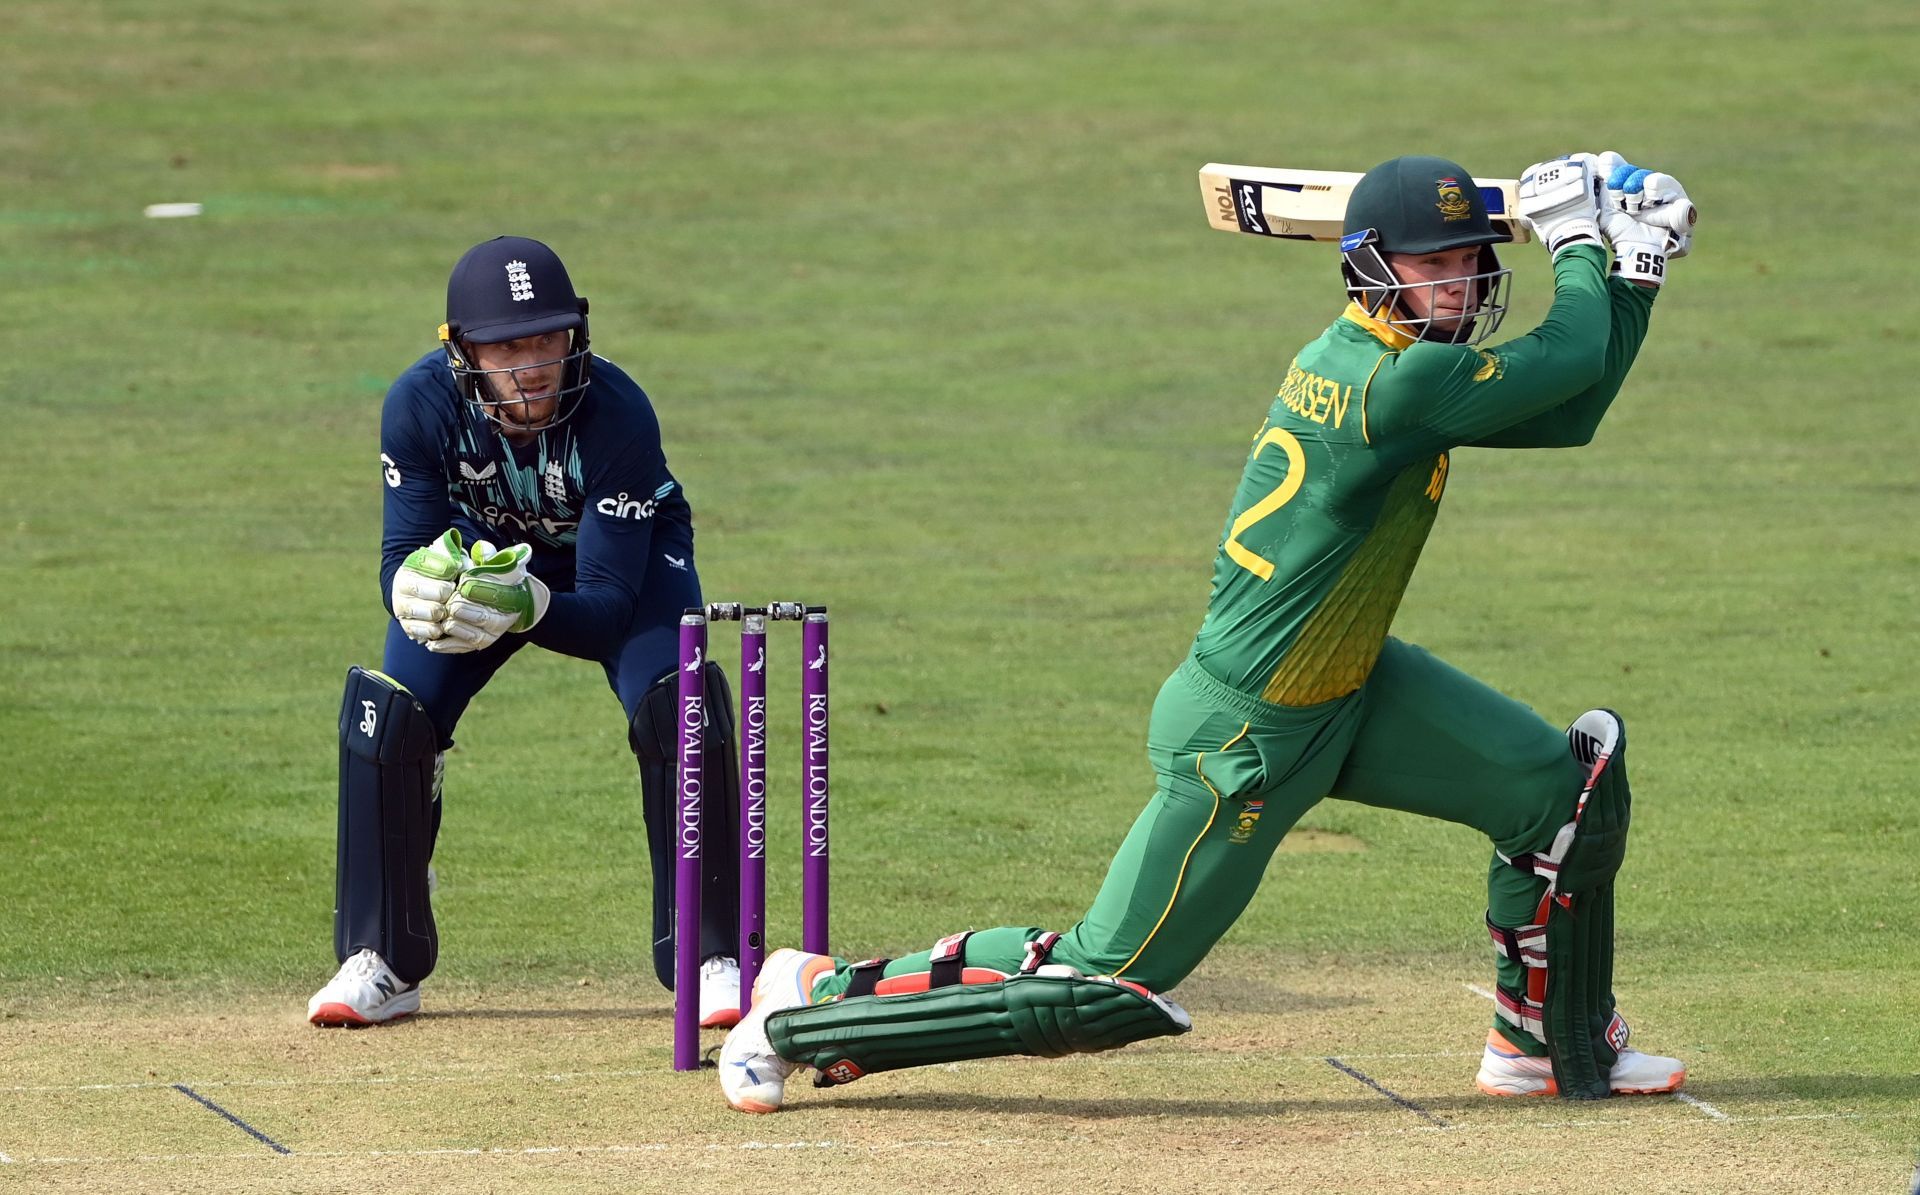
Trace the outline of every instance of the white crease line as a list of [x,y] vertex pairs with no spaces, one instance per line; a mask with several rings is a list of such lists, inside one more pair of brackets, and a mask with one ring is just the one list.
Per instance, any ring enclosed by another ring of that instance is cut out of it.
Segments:
[[[781,1142],[755,1141],[698,1145],[680,1143],[389,1150],[385,1151],[297,1150],[288,1155],[275,1155],[256,1150],[242,1152],[160,1155],[10,1158],[10,1163],[30,1165],[83,1165],[217,1161],[276,1162],[288,1157],[326,1159],[420,1157],[494,1157],[554,1155],[607,1155],[688,1152],[842,1150],[875,1153],[893,1151],[1093,1142],[1091,1138],[1077,1135],[1043,1142],[1022,1138],[929,1140],[860,1144],[829,1140]],[[1913,1120],[1914,1113],[1818,1113],[1723,1117],[1727,1124],[1746,1124],[1814,1120]],[[1471,1124],[1455,1123],[1446,1127],[1426,1126],[1351,1131],[1340,1135],[1345,1139],[1429,1133],[1510,1132],[1513,1126],[1503,1123]],[[1613,1129],[1636,1122],[1633,1118],[1597,1117],[1588,1119],[1528,1122],[1525,1129]]]
[[[419,1075],[278,1079],[181,1081],[194,1088],[264,1088],[349,1085],[390,1085],[394,1084],[488,1082],[522,1079],[551,1082],[565,1082],[579,1079],[636,1077],[661,1073],[656,1070],[611,1070],[541,1074],[491,1072],[466,1075]],[[132,1090],[175,1087],[174,1080],[68,1085],[15,1086],[0,1089],[0,1093],[41,1093]]]
[[[223,1088],[256,1089],[408,1084],[500,1082],[520,1079],[556,1081],[584,1076],[497,1074],[493,1075],[424,1075],[377,1077],[234,1080],[184,1080],[178,1081],[197,1090]],[[100,1092],[175,1088],[176,1081],[143,1081],[135,1082],[70,1085],[17,1086],[0,1089],[0,1094]],[[604,1077],[617,1077],[627,1074],[637,1075],[654,1072],[608,1072]]]
[[[1323,1064],[1328,1052],[1305,1054],[1267,1054],[1252,1052],[1228,1056],[1194,1049],[1190,1052],[1111,1054],[1101,1053],[1046,1060],[1048,1066],[1081,1065],[1089,1066],[1142,1065],[1160,1066],[1170,1062],[1225,1063],[1244,1065],[1278,1061]],[[1480,1057],[1482,1050],[1477,1049],[1471,1051],[1365,1052],[1339,1052],[1336,1056],[1342,1059],[1412,1059]],[[980,1060],[947,1064],[956,1069],[970,1069],[993,1065],[995,1060]]]
[[[1702,1100],[1685,1092],[1673,1092],[1674,1099],[1695,1107],[1710,1118],[1723,1121],[1762,1119],[1746,1117],[1732,1117]],[[1496,1000],[1494,994],[1472,983],[1463,983],[1463,987],[1477,995],[1489,1000]],[[1784,1119],[1779,1116],[1763,1119]]]
[[1677,1091],[1673,1093],[1675,1099],[1698,1109],[1706,1115],[1714,1119],[1724,1121],[1732,1118],[1712,1105],[1683,1091]]
[[[1413,1126],[1391,1129],[1355,1130],[1341,1135],[1344,1139],[1420,1133],[1497,1131],[1508,1132],[1515,1126],[1503,1124],[1466,1124],[1455,1122],[1444,1128],[1429,1126]],[[1527,1122],[1521,1127],[1529,1131],[1539,1129],[1612,1129],[1639,1122],[1632,1118],[1598,1117],[1592,1119]],[[1856,1113],[1823,1113],[1819,1114],[1741,1115],[1723,1117],[1726,1123],[1738,1124],[1809,1120],[1856,1120],[1873,1118]],[[1899,1119],[1911,1119],[1910,1115],[1884,1114]]]
[[[630,1079],[669,1074],[662,1068],[529,1074],[517,1072],[271,1079],[213,1080],[157,1080],[86,1084],[0,1086],[0,1094],[67,1093],[174,1088],[177,1081],[200,1090],[227,1088],[246,1089],[444,1083],[496,1083],[523,1081],[562,1083],[584,1080]],[[1091,1056],[1049,1060],[1048,1066],[1164,1066],[1170,1063],[1202,1065],[1247,1065],[1251,1063],[1296,1062],[1321,1065],[1326,1054],[1283,1054],[1227,1055],[1195,1051]],[[1425,1059],[1479,1057],[1480,1050],[1407,1052],[1340,1052],[1342,1059]],[[998,1059],[947,1064],[942,1069],[953,1071],[977,1069],[997,1064]]]
[[743,1151],[824,1150],[844,1149],[874,1152],[896,1150],[1018,1145],[1033,1144],[1028,1138],[983,1138],[946,1140],[917,1140],[868,1144],[864,1145],[830,1140],[778,1142],[751,1141],[734,1143],[714,1143],[701,1146],[672,1143],[644,1143],[627,1145],[507,1147],[376,1151],[298,1151],[298,1156],[323,1158],[453,1156],[521,1156],[525,1155],[658,1153],[679,1150],[710,1152]]
[[244,1160],[265,1157],[280,1161],[289,1156],[262,1152],[256,1149],[243,1152],[210,1154],[142,1155],[120,1156],[64,1156],[30,1157],[19,1160],[21,1164],[36,1165],[92,1165],[146,1163],[169,1163]]
[[15,1159],[3,1152],[0,1152],[0,1164],[16,1164]]
[[[329,1159],[367,1158],[482,1157],[563,1155],[607,1155],[680,1152],[721,1152],[819,1150],[863,1151],[873,1153],[908,1150],[1019,1146],[1037,1144],[1029,1138],[982,1138],[978,1139],[924,1140],[862,1144],[830,1140],[778,1142],[754,1141],[700,1145],[671,1142],[604,1145],[413,1149],[409,1150],[298,1150],[282,1157]],[[16,1161],[44,1165],[79,1165],[254,1160],[262,1156],[257,1150],[241,1153],[27,1158]],[[1076,1137],[1065,1140],[1087,1142],[1088,1138]]]

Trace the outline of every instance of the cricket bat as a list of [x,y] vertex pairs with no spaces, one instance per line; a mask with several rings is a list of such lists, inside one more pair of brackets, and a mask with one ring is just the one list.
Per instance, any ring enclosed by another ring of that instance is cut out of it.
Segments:
[[[1336,242],[1341,238],[1345,210],[1351,191],[1362,175],[1356,172],[1258,167],[1210,163],[1200,169],[1199,178],[1209,224],[1216,229],[1284,239]],[[1510,234],[1515,243],[1533,240],[1527,222],[1513,215],[1516,180],[1475,178],[1494,229]]]

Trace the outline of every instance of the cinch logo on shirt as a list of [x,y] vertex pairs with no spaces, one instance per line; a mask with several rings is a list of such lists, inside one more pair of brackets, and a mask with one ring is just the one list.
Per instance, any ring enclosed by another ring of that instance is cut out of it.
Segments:
[[1350,402],[1352,387],[1300,369],[1296,363],[1291,364],[1277,396],[1289,410],[1304,418],[1323,425],[1327,424],[1331,414],[1333,427],[1340,428]]
[[652,517],[658,509],[658,502],[672,492],[677,483],[670,481],[658,488],[650,499],[638,500],[630,498],[625,491],[612,498],[603,498],[594,506],[597,512],[610,516],[645,520]]
[[461,499],[458,504],[465,513],[486,525],[504,531],[522,531],[541,535],[550,543],[564,545],[572,542],[571,537],[578,526],[577,520],[565,520],[526,514],[490,503],[477,507]]
[[657,509],[657,502],[651,499],[643,501],[630,499],[628,493],[620,492],[617,497],[601,499],[594,508],[600,513],[621,518],[644,519],[651,518]]

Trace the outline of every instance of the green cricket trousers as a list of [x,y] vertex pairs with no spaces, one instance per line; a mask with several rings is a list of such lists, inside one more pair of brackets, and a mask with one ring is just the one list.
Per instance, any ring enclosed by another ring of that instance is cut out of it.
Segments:
[[[1326,796],[1415,813],[1475,827],[1507,855],[1545,849],[1571,815],[1583,778],[1563,734],[1530,709],[1420,649],[1389,637],[1365,686],[1345,697],[1309,707],[1281,707],[1226,687],[1189,658],[1164,684],[1153,707],[1147,746],[1159,787],[1118,850],[1091,908],[1053,947],[1049,961],[1133,980],[1155,991],[1170,991],[1190,973],[1248,905],[1279,842],[1305,812]],[[1544,883],[1495,858],[1489,868],[1488,907],[1494,923],[1512,928],[1531,921]],[[1011,973],[1019,968],[1039,927],[1005,927],[972,933],[965,945],[965,964]],[[883,973],[888,978],[928,971],[928,952],[892,960]],[[850,973],[844,966],[816,992],[824,998],[844,990]],[[1500,982],[1521,987],[1519,964],[1499,959]]]

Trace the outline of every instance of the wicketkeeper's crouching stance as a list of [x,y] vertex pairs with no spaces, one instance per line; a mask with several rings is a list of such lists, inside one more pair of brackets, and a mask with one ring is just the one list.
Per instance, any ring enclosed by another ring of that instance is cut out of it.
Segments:
[[719,1063],[724,1096],[741,1111],[777,1111],[790,1073],[809,1066],[829,1085],[883,1070],[999,1055],[1092,1052],[1190,1029],[1189,1017],[1167,998],[1245,908],[1283,834],[1326,795],[1473,825],[1494,843],[1486,921],[1496,953],[1498,1007],[1476,1082],[1487,1094],[1588,1097],[1676,1090],[1686,1077],[1681,1062],[1632,1050],[1612,992],[1614,884],[1625,854],[1631,807],[1623,724],[1611,710],[1590,710],[1562,733],[1523,705],[1387,633],[1447,485],[1450,448],[1571,446],[1588,442],[1637,355],[1667,260],[1690,247],[1691,210],[1677,184],[1606,154],[1538,164],[1520,180],[1519,206],[1554,256],[1555,302],[1537,330],[1492,348],[1478,347],[1502,320],[1507,276],[1491,246],[1500,240],[1466,171],[1442,158],[1401,157],[1369,171],[1351,196],[1341,248],[1350,306],[1293,361],[1253,445],[1218,548],[1209,610],[1188,657],[1160,690],[1147,737],[1159,788],[1123,843],[1090,910],[1065,934],[1013,926],[951,936],[925,954],[859,963],[783,949],[766,962],[750,1012],[727,1038]]
[[[339,818],[334,946],[341,969],[308,1003],[308,1019],[320,1025],[363,1025],[395,1020],[420,1009],[419,985],[435,968],[439,940],[431,908],[429,864],[440,827],[443,760],[465,708],[509,658],[528,644],[600,663],[627,719],[629,743],[637,759],[654,872],[654,964],[661,983],[673,986],[674,709],[680,612],[701,602],[690,507],[667,465],[656,415],[647,394],[617,366],[589,351],[587,308],[555,252],[537,240],[500,236],[469,249],[452,270],[440,347],[415,361],[391,387],[382,410],[380,465],[384,495],[381,589],[391,613],[381,670],[350,669],[340,720]],[[702,904],[702,1021],[715,1027],[738,1021],[737,866],[727,851],[708,856]],[[708,663],[715,748],[707,753],[715,791],[733,791],[737,766],[725,676]],[[732,803],[710,800],[703,811],[715,840],[732,840]]]

